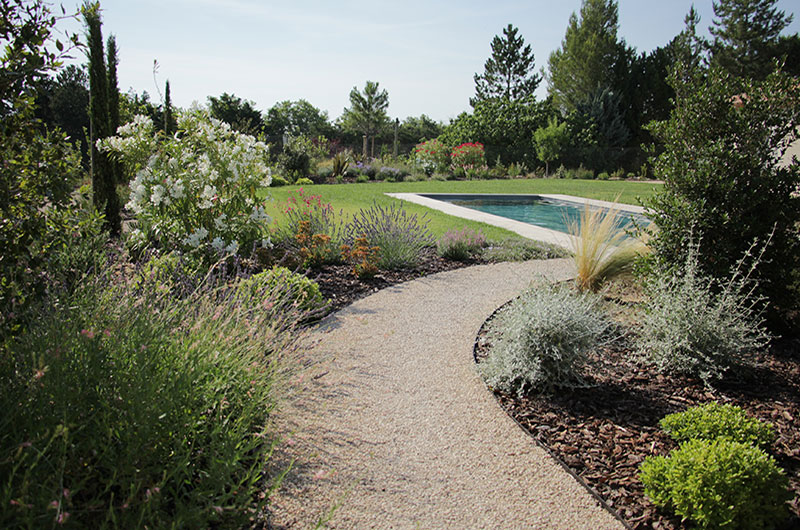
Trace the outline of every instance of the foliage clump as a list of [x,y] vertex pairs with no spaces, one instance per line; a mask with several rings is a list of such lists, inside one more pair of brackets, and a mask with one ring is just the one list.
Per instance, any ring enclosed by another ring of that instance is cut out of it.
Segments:
[[782,522],[787,516],[786,501],[792,498],[787,489],[788,480],[773,458],[752,445],[723,439],[709,440],[694,439],[684,443],[667,457],[659,456],[649,458],[642,464],[640,478],[645,487],[645,494],[658,506],[670,509],[683,518],[690,520],[700,528],[707,529],[728,528],[746,530],[769,529]]
[[492,347],[486,360],[480,365],[480,369],[489,386],[497,390],[522,396],[528,392],[552,393],[557,389],[583,386],[585,382],[582,373],[589,359],[588,354],[604,342],[604,336],[610,325],[597,308],[598,298],[588,293],[580,294],[564,287],[540,286],[526,292],[497,315],[489,331],[489,337]]
[[433,245],[433,238],[428,228],[427,217],[418,218],[417,214],[411,215],[394,200],[388,208],[375,204],[367,209],[361,209],[353,218],[347,229],[348,234],[347,241],[354,241],[359,235],[364,237],[370,246],[374,246],[380,248],[378,264],[380,269],[390,270],[415,267],[419,262],[423,248]]
[[247,305],[254,306],[267,302],[270,307],[264,307],[265,311],[280,312],[295,307],[304,312],[313,312],[322,308],[325,304],[325,299],[321,293],[318,284],[303,274],[294,273],[285,267],[276,266],[268,270],[256,274],[240,281],[237,288],[236,297],[238,301]]
[[675,105],[669,120],[652,125],[652,132],[664,145],[664,152],[654,160],[654,173],[666,183],[647,204],[650,217],[658,228],[651,242],[657,262],[663,268],[674,267],[684,262],[690,247],[688,240],[692,234],[701,238],[696,247],[698,270],[705,275],[720,279],[729,278],[736,266],[736,261],[756,240],[761,244],[771,239],[754,274],[759,285],[758,292],[769,299],[773,311],[788,310],[797,305],[797,294],[787,287],[787,273],[796,269],[800,258],[800,239],[797,228],[800,218],[800,198],[796,194],[800,180],[800,162],[783,163],[782,158],[790,145],[798,136],[800,97],[796,79],[777,70],[761,81],[732,76],[719,67],[704,71],[678,68],[669,79],[676,92]]
[[712,440],[723,439],[735,442],[744,443],[765,449],[775,440],[775,434],[772,425],[750,417],[739,407],[733,405],[711,402],[706,404],[690,408],[685,411],[665,416],[659,423],[663,430],[673,439],[678,442],[682,442],[692,439]]
[[330,204],[322,201],[321,196],[308,194],[301,188],[290,193],[283,208],[284,220],[274,233],[275,244],[287,253],[288,257],[307,267],[319,267],[325,264],[338,263],[341,259],[340,247],[344,240],[343,230],[336,213]]
[[743,270],[741,261],[732,278],[723,282],[700,274],[696,251],[691,251],[681,268],[670,274],[659,274],[649,287],[650,292],[637,341],[637,350],[661,371],[698,377],[708,384],[721,378],[729,368],[748,362],[748,357],[768,343],[770,336],[763,327],[763,320],[748,272]]
[[487,245],[487,241],[481,230],[475,231],[468,228],[464,228],[461,230],[449,230],[437,241],[437,248],[439,255],[448,259],[459,261],[466,261],[473,258],[481,253],[482,249]]
[[142,245],[149,244],[167,250],[173,249],[197,253],[213,258],[219,253],[250,253],[255,247],[268,246],[266,227],[270,220],[264,208],[264,201],[257,196],[257,189],[270,186],[271,174],[267,164],[267,146],[250,136],[237,133],[225,123],[210,117],[207,111],[195,108],[178,117],[178,133],[165,139],[155,132],[151,119],[138,115],[134,121],[120,128],[119,135],[100,141],[101,150],[115,153],[135,175],[130,184],[131,198],[127,205],[137,218],[137,228],[131,232],[132,242]]

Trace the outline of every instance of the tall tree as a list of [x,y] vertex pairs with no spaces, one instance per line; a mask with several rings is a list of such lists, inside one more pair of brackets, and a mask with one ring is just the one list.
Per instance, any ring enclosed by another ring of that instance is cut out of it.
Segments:
[[613,88],[616,75],[615,66],[620,55],[620,44],[617,39],[618,23],[618,6],[615,0],[583,0],[580,12],[580,19],[574,12],[570,17],[567,29],[560,48],[551,54],[549,60],[548,88],[555,104],[564,110],[572,110],[580,103],[591,98],[604,88]]
[[164,110],[164,120],[163,129],[165,135],[169,136],[174,129],[173,124],[171,97],[169,80],[166,80],[165,85]]
[[367,81],[363,93],[354,86],[349,95],[351,106],[345,109],[341,120],[346,128],[359,132],[366,136],[368,141],[383,130],[390,123],[386,111],[389,104],[388,93],[385,89],[380,91],[378,82]]
[[470,104],[474,107],[476,103],[487,99],[502,98],[508,101],[515,101],[532,97],[541,80],[541,76],[533,72],[535,67],[535,59],[530,45],[525,45],[524,39],[518,35],[518,29],[509,24],[503,31],[503,38],[496,34],[491,43],[492,54],[485,64],[484,74],[475,74],[476,96],[470,100]]
[[232,94],[224,93],[218,98],[212,96],[208,96],[209,110],[212,116],[227,123],[234,129],[242,133],[249,134],[255,134],[261,131],[263,127],[263,118],[261,112],[255,108],[255,103],[247,100],[244,100]]
[[[118,84],[117,65],[118,67],[118,55],[115,36],[113,34],[108,37],[106,50],[107,56],[107,75],[108,79],[107,84],[108,93],[109,119],[109,134],[114,135],[120,125],[120,94]],[[123,166],[117,161],[113,159],[109,161],[111,172],[113,173],[115,184],[126,180],[123,176]]]
[[110,134],[108,74],[104,54],[99,3],[86,2],[82,9],[86,30],[89,65],[90,97],[89,112],[90,117],[91,171],[94,203],[97,210],[105,212],[105,222],[112,234],[119,234],[121,228],[120,205],[116,190],[116,183],[110,161],[107,155],[97,149],[97,140],[105,138]]
[[768,73],[774,69],[772,61],[781,31],[791,23],[793,17],[776,8],[777,0],[720,0],[712,2],[716,18],[709,30],[713,38],[710,46],[712,63],[720,66],[733,75],[758,79],[764,79]]
[[275,138],[279,137],[285,133],[291,136],[298,136],[302,135],[314,138],[320,136],[332,136],[333,128],[329,121],[327,112],[320,110],[304,99],[295,101],[286,100],[276,103],[266,113],[264,129],[267,135]]

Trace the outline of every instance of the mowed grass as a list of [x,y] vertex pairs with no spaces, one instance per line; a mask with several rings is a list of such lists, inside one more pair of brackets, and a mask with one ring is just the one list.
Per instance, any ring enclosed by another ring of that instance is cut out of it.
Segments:
[[[401,202],[407,212],[421,216],[426,215],[431,232],[437,237],[452,229],[469,228],[482,231],[489,240],[521,237],[514,233],[497,227],[452,216],[414,204],[389,197],[385,193],[454,193],[561,194],[638,205],[640,200],[652,196],[661,184],[627,181],[604,181],[541,179],[525,179],[521,180],[456,181],[432,181],[408,183],[396,183],[374,182],[358,184],[314,185],[302,186],[304,194],[321,195],[323,202],[330,202],[337,213],[341,210],[345,222],[362,208],[366,209],[377,203],[385,207],[394,202]],[[290,193],[298,190],[300,185],[265,189],[265,194],[273,199],[269,204],[268,211],[279,224],[282,216],[281,209]]]

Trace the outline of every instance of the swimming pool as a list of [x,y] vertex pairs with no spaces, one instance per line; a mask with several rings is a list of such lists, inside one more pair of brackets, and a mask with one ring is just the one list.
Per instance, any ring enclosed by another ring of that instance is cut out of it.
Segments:
[[[585,206],[579,203],[555,198],[536,195],[494,195],[436,194],[420,194],[421,196],[482,212],[503,217],[536,226],[564,233],[569,233],[568,224],[579,220],[581,213]],[[646,217],[639,213],[628,211],[619,211],[617,218],[618,226],[623,229],[631,228],[634,221],[640,224],[647,222]],[[592,208],[608,209],[596,205]]]

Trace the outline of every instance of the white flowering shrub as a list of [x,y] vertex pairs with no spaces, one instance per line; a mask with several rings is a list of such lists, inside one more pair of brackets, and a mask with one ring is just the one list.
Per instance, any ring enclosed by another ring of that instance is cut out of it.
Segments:
[[153,244],[168,249],[176,249],[206,254],[249,252],[256,246],[268,246],[266,225],[271,221],[256,193],[260,188],[270,186],[271,176],[267,161],[267,146],[251,136],[237,133],[225,123],[210,117],[207,111],[194,107],[178,117],[178,130],[174,135],[165,138],[156,132],[151,119],[138,115],[134,121],[118,129],[118,136],[98,141],[98,147],[117,156],[135,176],[130,184],[131,198],[126,207],[135,214],[139,226],[130,234],[135,245]]

